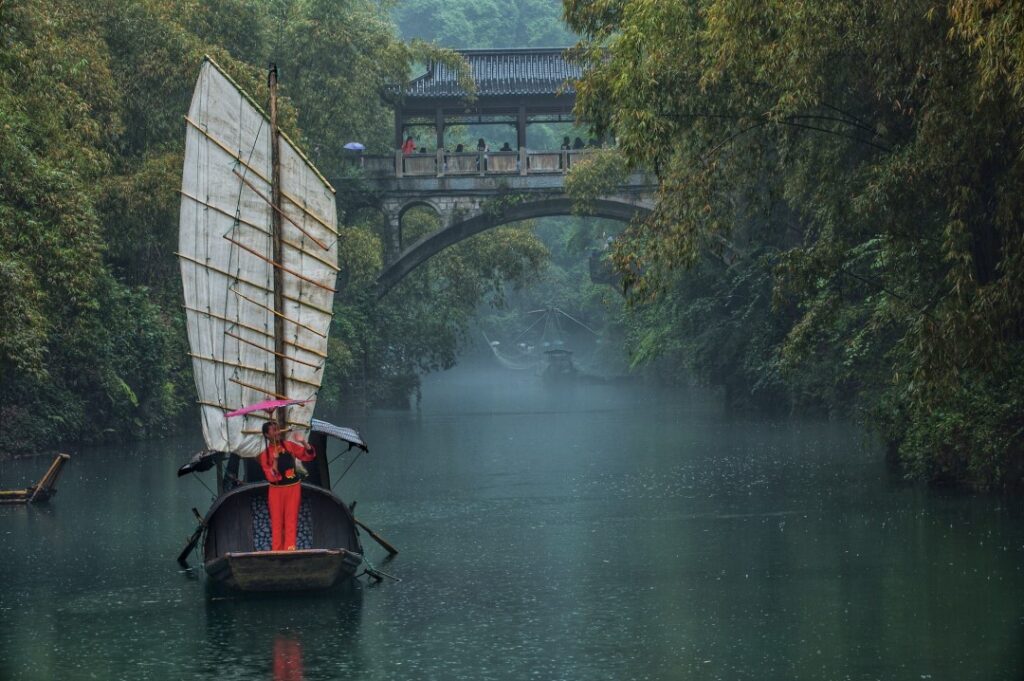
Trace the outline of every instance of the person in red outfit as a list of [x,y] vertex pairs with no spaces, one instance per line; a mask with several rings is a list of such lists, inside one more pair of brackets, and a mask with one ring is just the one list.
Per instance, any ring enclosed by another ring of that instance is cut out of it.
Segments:
[[295,461],[313,461],[316,453],[312,446],[295,438],[285,441],[282,436],[282,432],[277,422],[271,421],[263,425],[263,434],[267,441],[267,446],[260,455],[260,464],[270,485],[268,489],[268,501],[272,538],[272,551],[296,550],[298,514],[301,501],[301,478]]

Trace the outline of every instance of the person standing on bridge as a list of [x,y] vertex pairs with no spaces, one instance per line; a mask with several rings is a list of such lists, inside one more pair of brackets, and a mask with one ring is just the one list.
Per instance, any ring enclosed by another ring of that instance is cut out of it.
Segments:
[[416,149],[416,144],[414,139],[410,134],[407,138],[401,149],[404,156],[412,155]]
[[[483,154],[486,160],[486,152],[488,151],[488,147],[484,139],[479,137],[477,147],[477,154]],[[481,164],[481,160],[478,155],[477,162],[477,170],[483,172],[484,168]]]

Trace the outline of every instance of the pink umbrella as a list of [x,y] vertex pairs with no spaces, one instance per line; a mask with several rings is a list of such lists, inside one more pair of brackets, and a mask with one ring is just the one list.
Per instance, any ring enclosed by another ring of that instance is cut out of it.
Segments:
[[298,404],[303,404],[312,400],[309,399],[303,400],[295,399],[277,399],[273,400],[267,400],[239,408],[226,414],[225,417],[231,417],[244,415],[256,411],[271,411],[277,408]]

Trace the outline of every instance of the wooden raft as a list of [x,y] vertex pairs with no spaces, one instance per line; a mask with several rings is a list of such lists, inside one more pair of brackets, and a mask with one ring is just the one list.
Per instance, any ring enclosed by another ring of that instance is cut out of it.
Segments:
[[0,504],[26,504],[46,502],[57,492],[56,483],[64,466],[71,457],[67,454],[62,453],[57,455],[46,472],[36,485],[24,489],[14,490],[0,490]]

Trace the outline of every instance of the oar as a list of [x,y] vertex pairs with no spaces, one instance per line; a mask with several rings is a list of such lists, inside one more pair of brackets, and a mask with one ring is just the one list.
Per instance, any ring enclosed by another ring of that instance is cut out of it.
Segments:
[[354,518],[356,524],[370,535],[369,536],[388,552],[389,556],[394,556],[398,554],[398,550],[392,545],[374,532],[371,528],[368,527],[359,520]]
[[199,521],[199,525],[186,544],[184,548],[177,558],[177,562],[184,568],[188,568],[187,556],[190,554],[199,540],[205,528],[205,521],[194,506],[192,510]]

